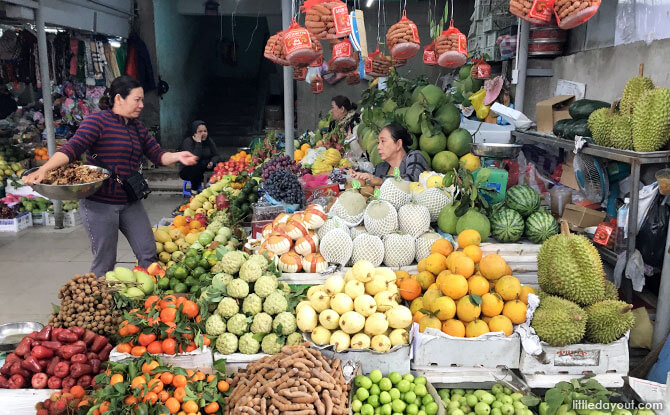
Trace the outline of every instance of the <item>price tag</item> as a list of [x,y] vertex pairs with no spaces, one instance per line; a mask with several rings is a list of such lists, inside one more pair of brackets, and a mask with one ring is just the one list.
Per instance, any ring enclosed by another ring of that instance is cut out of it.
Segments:
[[527,15],[532,18],[547,22],[551,21],[551,18],[553,14],[553,8],[555,1],[553,0],[534,0],[530,10]]
[[399,169],[398,167],[394,167],[394,172],[393,174],[394,178],[398,179],[400,178],[400,174]]
[[364,69],[365,73],[371,73],[373,70],[373,62],[372,58],[367,58],[364,63]]
[[413,40],[414,43],[420,43],[420,39],[419,37],[418,30],[417,26],[413,23],[409,23],[408,25],[410,28],[412,32]]
[[350,18],[346,4],[340,4],[342,5],[337,5],[332,8],[332,14],[335,31],[337,36],[342,36],[350,34],[352,29],[351,24]]
[[555,354],[553,362],[555,366],[598,366],[600,358],[600,350],[558,350]]
[[467,55],[467,37],[462,33],[458,33],[458,52]]
[[352,188],[356,190],[360,190],[361,186],[361,184],[359,180],[355,179],[352,182]]
[[437,61],[436,52],[433,50],[424,50],[423,57],[423,63],[429,65],[437,65]]
[[345,57],[350,57],[351,53],[351,44],[347,41],[343,41],[338,43],[333,47],[332,58],[333,59]]

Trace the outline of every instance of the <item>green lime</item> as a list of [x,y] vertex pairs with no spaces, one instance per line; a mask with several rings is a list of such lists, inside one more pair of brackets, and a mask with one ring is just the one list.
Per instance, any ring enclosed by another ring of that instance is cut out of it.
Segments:
[[179,280],[183,280],[184,279],[188,276],[188,272],[187,269],[183,266],[178,266],[174,273],[174,277]]
[[405,393],[408,392],[411,388],[411,383],[405,379],[403,379],[397,384],[397,388],[401,393]]
[[411,374],[408,373],[403,376],[403,379],[406,380],[411,383],[412,382],[414,381],[415,377]]
[[197,267],[199,262],[199,259],[196,257],[192,256],[190,257],[186,257],[184,261],[183,262],[185,266],[189,269],[193,269]]
[[414,383],[417,384],[421,385],[425,385],[427,384],[427,380],[425,377],[421,376],[414,378]]
[[197,284],[190,287],[189,292],[192,294],[197,295],[201,287]]
[[197,279],[198,278],[207,271],[202,267],[198,265],[196,268],[191,271],[191,275],[195,278]]
[[379,398],[381,404],[387,404],[391,402],[392,402],[392,398],[389,392],[388,391],[384,391],[380,393]]
[[179,283],[175,285],[174,289],[175,293],[186,293],[188,290],[188,288],[186,284],[182,283]]
[[428,393],[427,390],[426,386],[421,384],[415,384],[414,391],[418,397],[422,397],[426,395]]
[[160,278],[157,282],[158,289],[165,290],[169,288],[170,278],[166,276],[162,278]]
[[391,415],[392,413],[392,407],[390,403],[385,403],[387,404],[382,405],[380,409],[380,415]]
[[175,278],[170,278],[169,283],[168,285],[171,290],[173,290],[175,286],[179,283],[179,280]]
[[198,283],[198,279],[192,276],[188,276],[184,281],[185,284],[190,287],[191,286],[195,285]]

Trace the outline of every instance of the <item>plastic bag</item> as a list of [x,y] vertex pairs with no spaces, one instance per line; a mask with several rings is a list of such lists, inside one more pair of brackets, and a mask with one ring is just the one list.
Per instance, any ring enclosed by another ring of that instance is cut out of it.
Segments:
[[328,64],[328,70],[332,72],[341,73],[347,73],[355,70],[358,66],[358,53],[356,52],[348,39],[345,39],[333,46],[332,57]]
[[662,203],[663,196],[657,194],[652,204],[641,227],[639,228],[636,240],[636,246],[644,259],[644,263],[656,267],[662,267],[665,253],[665,249],[658,249],[665,246],[668,227],[668,220],[670,213],[670,208],[666,205]]
[[287,67],[289,63],[286,59],[286,52],[283,39],[283,32],[279,32],[274,35],[270,36],[266,44],[264,52],[264,57],[265,57],[273,62]]
[[302,6],[302,9],[305,13],[305,26],[313,35],[319,39],[334,39],[348,36],[351,32],[351,22],[346,4],[338,0],[306,0]]
[[309,31],[299,25],[294,19],[288,29],[284,31],[283,38],[284,45],[286,52],[286,58],[289,63],[294,66],[306,66],[315,61],[318,55],[322,53],[320,42],[312,37]]
[[420,41],[417,27],[415,23],[406,17],[406,12],[404,9],[401,20],[390,27],[386,35],[386,43],[392,56],[396,58],[404,59],[408,59],[416,55],[420,49]]
[[466,36],[454,27],[452,18],[449,28],[441,33],[435,41],[435,46],[438,57],[438,64],[443,67],[452,68],[456,68],[464,65],[467,60],[467,40]]
[[601,0],[557,0],[554,5],[554,11],[558,25],[563,30],[571,29],[584,23],[596,14],[600,6]]

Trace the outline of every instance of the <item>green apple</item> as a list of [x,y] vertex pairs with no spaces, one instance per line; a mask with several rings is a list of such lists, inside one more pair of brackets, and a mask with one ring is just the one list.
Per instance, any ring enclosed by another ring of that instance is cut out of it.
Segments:
[[399,399],[395,399],[397,400],[392,401],[391,405],[394,412],[403,413],[406,407],[406,403]]
[[414,378],[414,382],[415,384],[424,385],[424,387],[427,383],[427,379],[425,377],[421,376]]
[[393,386],[393,382],[388,378],[382,378],[379,382],[379,388],[383,391],[389,391]]
[[366,402],[367,403],[371,405],[375,408],[379,407],[380,405],[379,399],[379,395],[373,395],[369,396]]
[[381,370],[377,369],[374,370],[369,373],[369,377],[374,384],[379,383],[379,382],[383,377]]
[[363,388],[359,388],[356,392],[356,399],[357,397],[360,401],[364,401],[367,400],[370,395],[369,391],[368,390]]
[[391,381],[393,385],[397,385],[403,378],[401,374],[398,372],[392,372],[390,373],[389,373],[388,377]]
[[380,393],[379,398],[379,402],[382,404],[387,404],[391,402],[392,400],[390,393],[388,391],[384,391]]
[[394,400],[400,399],[401,393],[398,388],[393,388],[389,391],[388,391],[393,401]]
[[372,381],[368,377],[361,375],[360,375],[355,378],[355,385],[360,388],[362,388],[369,389],[372,385]]
[[404,394],[404,401],[409,404],[411,403],[415,403],[417,399],[417,397],[416,393],[412,391],[409,391]]
[[381,391],[380,387],[376,384],[374,384],[369,388],[370,395],[379,395]]
[[409,403],[411,404],[408,404],[405,410],[405,414],[410,415],[415,415],[417,414],[419,410],[418,406],[414,403]]
[[433,415],[437,414],[438,410],[438,404],[434,402],[428,402],[425,407],[425,411],[426,415]]
[[353,399],[352,401],[351,408],[353,412],[358,412],[360,411],[363,404],[359,399]]
[[383,415],[391,415],[392,413],[392,407],[390,403],[385,403],[387,404],[382,405],[380,409],[380,414]]
[[410,390],[411,386],[411,383],[405,379],[402,379],[402,380],[398,382],[396,386],[398,390],[402,393],[404,393]]
[[364,404],[361,409],[361,415],[374,415],[374,409],[372,405],[368,404]]

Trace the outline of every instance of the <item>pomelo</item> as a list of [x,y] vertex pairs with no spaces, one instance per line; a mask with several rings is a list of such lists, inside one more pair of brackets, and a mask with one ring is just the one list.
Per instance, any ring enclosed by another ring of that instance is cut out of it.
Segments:
[[439,108],[434,115],[434,119],[439,123],[443,130],[445,134],[449,134],[460,126],[460,112],[455,105],[450,103],[446,103]]
[[439,214],[438,221],[438,226],[442,232],[452,234],[456,234],[456,228],[457,222],[459,218],[455,215],[455,211],[458,206],[459,205],[453,204],[446,206],[442,208]]
[[467,229],[471,229],[475,230],[480,234],[482,243],[488,238],[490,231],[490,224],[489,220],[486,216],[475,209],[471,208],[462,216],[458,220],[456,226],[456,230],[458,234]]
[[438,87],[435,85],[430,84],[423,87],[420,93],[421,97],[420,101],[425,107],[436,108],[440,106],[446,100],[446,96],[440,87]]
[[431,135],[430,132],[427,132],[422,134],[419,141],[420,149],[427,152],[430,155],[434,155],[444,150],[447,146],[447,140],[444,134],[441,132],[435,135]]
[[458,128],[449,135],[447,142],[447,149],[455,154],[460,157],[470,152],[471,149],[472,137],[468,131],[462,128]]
[[459,164],[459,160],[455,153],[448,151],[439,151],[433,158],[432,163],[432,167],[434,171],[444,174],[458,168]]

